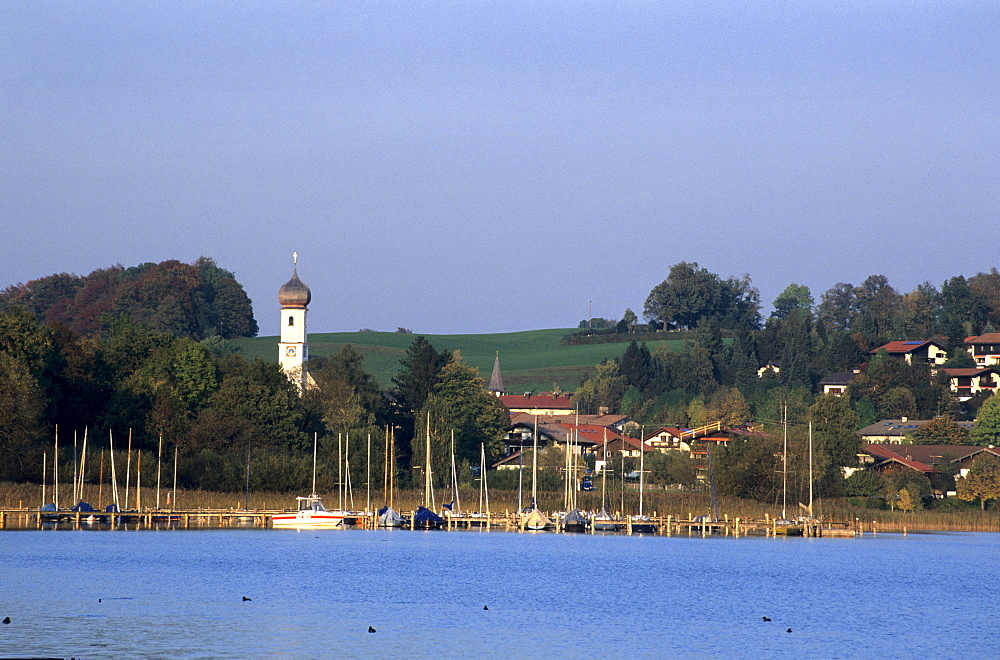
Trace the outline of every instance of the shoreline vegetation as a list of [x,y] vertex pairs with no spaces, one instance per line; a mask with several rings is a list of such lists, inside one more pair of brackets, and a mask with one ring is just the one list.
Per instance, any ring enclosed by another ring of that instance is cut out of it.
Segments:
[[[961,511],[932,509],[909,512],[872,509],[853,506],[843,499],[818,500],[814,507],[815,515],[828,521],[851,523],[863,530],[890,533],[913,532],[985,532],[1000,533],[1000,513],[993,509],[985,511],[975,508]],[[643,494],[645,511],[659,515],[671,515],[686,519],[690,516],[711,515],[711,499],[706,493],[647,490]],[[178,509],[243,510],[245,493],[179,489],[173,506]],[[718,497],[719,517],[757,519],[780,514],[780,502],[773,505],[736,497]],[[0,509],[39,509],[42,497],[40,484],[0,483]],[[275,492],[250,492],[249,510],[282,510],[294,508],[295,495]],[[608,495],[607,508],[609,512],[635,513],[638,506],[638,490],[629,490]],[[516,511],[518,506],[517,490],[490,489],[490,510],[494,512]],[[393,504],[397,510],[411,511],[423,504],[423,491],[418,489],[396,491]],[[96,486],[89,486],[84,499],[97,508],[102,508],[114,501],[109,487],[104,487],[99,500]],[[577,493],[579,509],[595,511],[601,509],[601,494],[593,491]],[[459,488],[463,511],[478,510],[479,490],[471,488]],[[539,508],[546,512],[560,509],[561,492],[544,492],[539,495]],[[367,493],[361,488],[343,504],[349,510],[365,510]],[[157,489],[144,487],[140,490],[143,510],[155,508]],[[330,509],[340,505],[336,491],[318,493]],[[372,507],[376,509],[384,504],[383,492],[374,490],[371,494]],[[166,509],[167,488],[160,488],[161,509]],[[438,490],[438,506],[447,501],[445,492]],[[135,508],[135,489],[131,489],[130,508]],[[70,506],[61,492],[60,504],[63,509]],[[522,505],[527,506],[531,494],[523,494]],[[46,494],[47,501],[53,501],[51,485]],[[119,488],[119,501],[124,503],[124,492]],[[795,515],[789,502],[789,515]]]

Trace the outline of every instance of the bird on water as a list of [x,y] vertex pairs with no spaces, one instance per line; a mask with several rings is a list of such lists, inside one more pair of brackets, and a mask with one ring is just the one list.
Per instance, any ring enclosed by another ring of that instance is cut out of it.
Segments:
[[489,609],[488,606],[484,605],[483,610],[487,610]]
[[7,617],[5,617],[2,622],[4,624],[10,624],[11,622],[11,620],[9,616]]
[[246,596],[243,596],[242,599],[244,602],[251,601],[252,599]]
[[766,622],[770,622],[772,620],[766,616],[762,616],[762,621]]
[[368,627],[368,632],[371,633],[375,633],[377,632],[376,629],[371,626]]

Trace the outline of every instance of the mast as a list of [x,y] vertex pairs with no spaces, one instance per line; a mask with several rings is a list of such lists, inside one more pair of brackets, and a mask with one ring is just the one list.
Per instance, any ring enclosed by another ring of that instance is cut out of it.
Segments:
[[338,501],[338,506],[339,510],[344,511],[344,506],[343,475],[342,464],[343,451],[342,444],[342,433],[338,433],[338,464],[337,468]]
[[455,513],[461,513],[460,498],[458,488],[457,470],[455,452],[454,428],[451,431],[451,462],[452,484],[453,506],[455,507],[453,511]]
[[394,499],[394,484],[396,467],[395,444],[395,428],[392,428],[390,436],[389,473],[389,507],[393,509]]
[[639,494],[639,516],[643,516],[644,475],[644,443],[643,439],[644,435],[644,425],[640,432],[640,455]]
[[783,465],[782,502],[782,520],[786,520],[787,482],[787,460],[788,442],[787,419],[787,402],[784,403],[783,410],[783,444],[782,461]]
[[538,443],[538,417],[536,413],[534,417],[533,444],[532,467],[532,508],[537,508],[537,465]]
[[125,496],[124,508],[129,511],[129,491],[131,483],[130,479],[132,440],[132,429],[130,426],[129,431],[127,451],[127,464],[126,473]]
[[158,451],[157,474],[156,506],[157,511],[160,509],[160,497],[161,477],[162,455],[163,438],[161,432],[159,435]]
[[172,504],[172,508],[175,508],[177,504],[176,499],[177,474],[179,447],[175,443],[175,455],[173,477],[173,489]]
[[813,446],[812,421],[810,418],[808,429],[809,437],[809,509],[808,509],[810,518],[813,517],[814,490],[813,489]]
[[603,461],[601,473],[602,475],[602,511],[606,511],[606,486],[607,460],[607,428],[606,425],[603,429],[603,443],[602,448],[604,461]]
[[[248,436],[248,445],[245,480],[245,493],[244,510],[249,511],[249,494],[251,469],[251,441]],[[158,475],[158,490],[159,488],[159,473]],[[161,437],[161,445],[162,443],[162,435]],[[158,464],[158,472],[159,470],[159,462]]]
[[99,482],[98,505],[99,509],[103,508],[103,481],[104,459],[104,453],[105,451],[102,447],[101,451],[101,455],[99,473]]
[[318,432],[314,432],[314,445],[313,462],[312,485],[312,495],[315,496],[316,492],[316,468],[317,462],[318,440]]
[[351,510],[354,510],[354,484],[351,483],[351,433],[344,433],[344,474],[346,477],[344,484],[345,502],[350,498],[351,504]]
[[485,499],[486,511],[488,517],[489,515],[489,500],[487,478],[487,467],[485,455],[484,443],[481,443],[481,458],[482,462],[481,475],[482,478],[481,483]]
[[136,492],[136,499],[135,503],[137,511],[142,511],[141,502],[141,452],[137,450],[137,469]]
[[74,470],[73,479],[73,488],[72,501],[74,505],[78,502],[79,484],[78,453],[77,430],[74,430],[73,439],[73,466]]
[[432,499],[433,493],[431,478],[432,478],[431,469],[431,450],[430,427],[430,412],[428,412],[426,421],[425,462],[425,491],[424,496],[425,506],[433,507]]
[[53,472],[54,478],[53,482],[54,492],[54,502],[58,510],[59,503],[58,476],[59,457],[58,450],[58,424],[55,427],[54,449]]
[[84,497],[85,469],[86,465],[87,447],[88,433],[88,427],[85,426],[85,430],[81,455],[79,485],[78,497],[79,495],[79,501],[82,501]]
[[113,437],[112,432],[109,428],[109,452],[111,468],[111,476],[113,499],[117,511],[121,511],[119,496],[117,488],[116,468],[115,464],[113,446]]
[[42,484],[42,501],[41,506],[45,506],[46,492],[47,468],[47,453],[43,451],[43,464],[42,475],[43,479]]
[[366,514],[371,512],[371,487],[370,483],[371,475],[371,434],[369,431],[367,438],[367,474],[366,478],[367,500],[365,512]]

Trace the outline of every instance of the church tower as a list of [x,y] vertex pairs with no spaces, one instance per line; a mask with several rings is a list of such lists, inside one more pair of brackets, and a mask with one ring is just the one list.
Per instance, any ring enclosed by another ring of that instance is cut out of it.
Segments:
[[307,378],[305,367],[308,358],[308,349],[306,324],[307,306],[311,300],[311,291],[297,276],[297,253],[293,253],[293,277],[279,289],[278,300],[281,307],[280,322],[279,362],[289,378],[298,388],[301,394],[305,387]]

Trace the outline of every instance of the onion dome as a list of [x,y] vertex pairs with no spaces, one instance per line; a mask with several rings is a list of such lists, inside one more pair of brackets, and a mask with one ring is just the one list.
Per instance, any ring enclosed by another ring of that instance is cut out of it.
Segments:
[[278,300],[282,308],[304,308],[311,302],[311,290],[298,277],[297,270],[293,269],[293,277],[279,289]]

